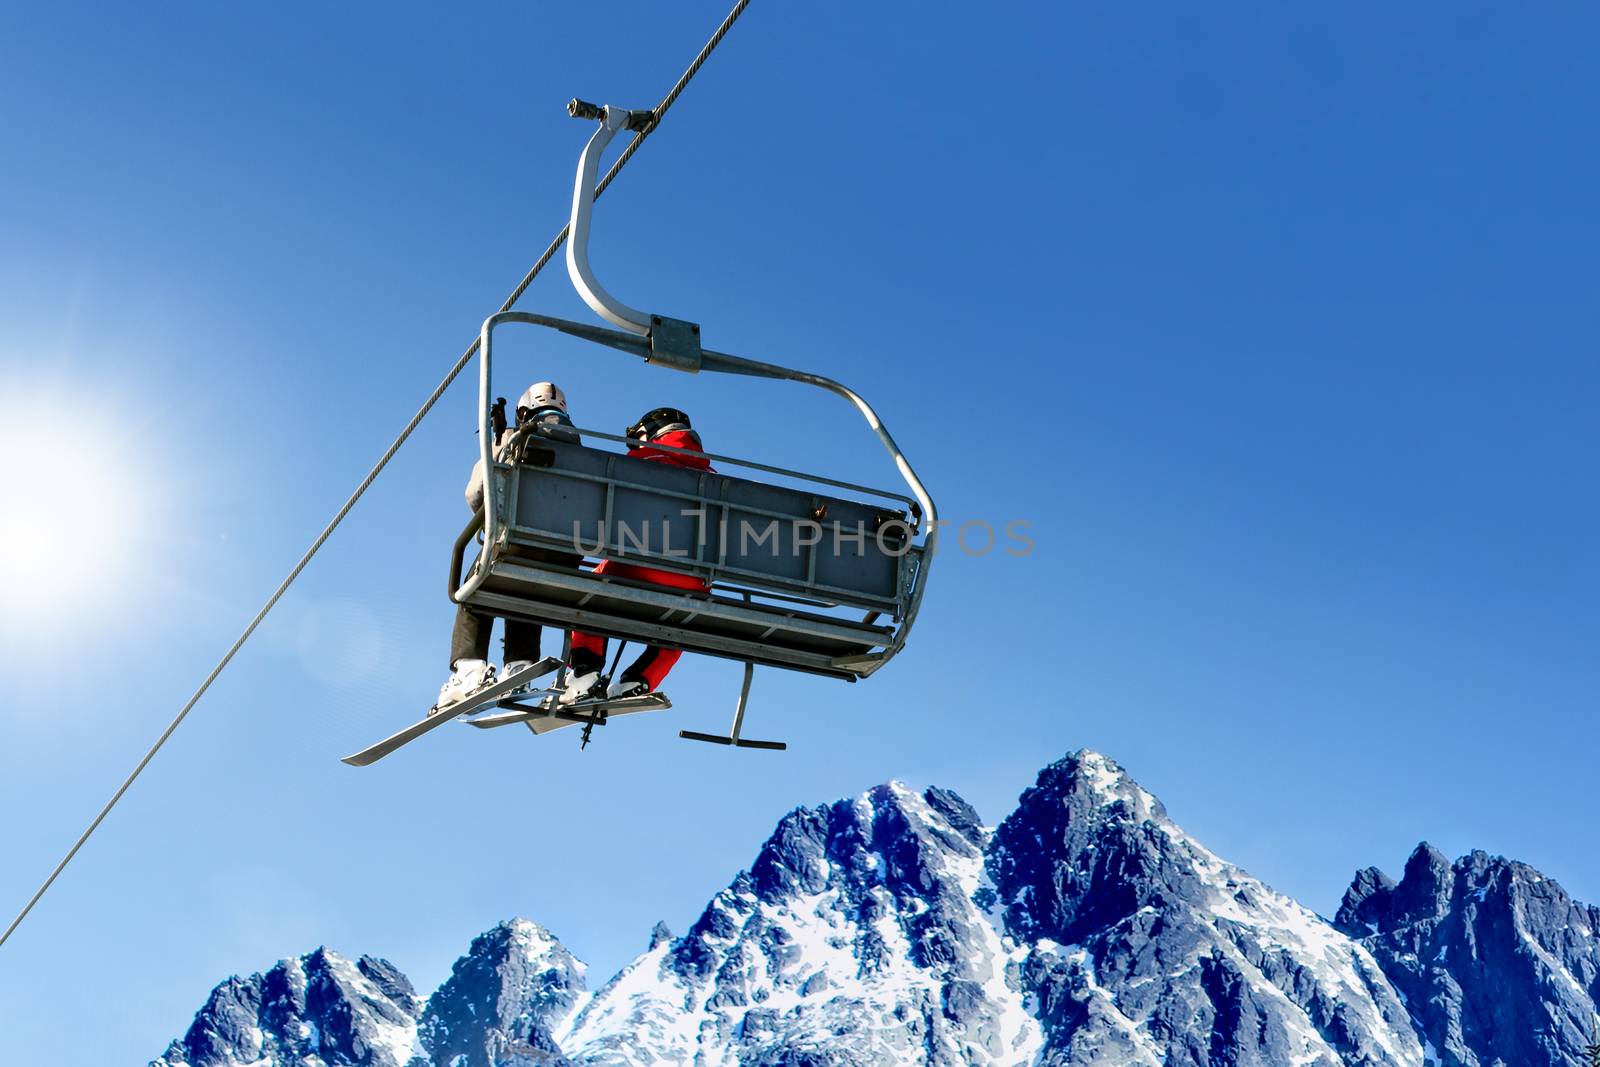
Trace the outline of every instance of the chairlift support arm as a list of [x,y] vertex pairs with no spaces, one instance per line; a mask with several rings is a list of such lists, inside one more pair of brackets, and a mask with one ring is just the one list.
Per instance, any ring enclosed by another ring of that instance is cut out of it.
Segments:
[[580,296],[601,317],[619,328],[637,335],[648,335],[651,325],[650,316],[617,300],[595,279],[588,258],[588,241],[600,159],[605,149],[618,131],[627,128],[637,130],[655,119],[653,113],[631,111],[610,106],[600,107],[575,99],[568,106],[569,113],[578,118],[599,119],[599,124],[580,156],[575,182],[566,251],[568,272]]

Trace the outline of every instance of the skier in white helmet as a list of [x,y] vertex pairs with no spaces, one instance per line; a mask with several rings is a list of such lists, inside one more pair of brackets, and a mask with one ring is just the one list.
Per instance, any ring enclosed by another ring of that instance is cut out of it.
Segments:
[[[450,706],[496,679],[496,667],[487,660],[493,617],[459,604],[452,635],[450,658],[451,675],[441,689],[435,711]],[[524,442],[531,436],[578,443],[580,439],[569,416],[564,392],[552,382],[533,383],[517,401],[514,429],[497,436],[495,456],[499,461],[516,462]],[[508,675],[532,665],[540,656],[540,628],[539,624],[503,618],[504,672]],[[524,555],[576,567],[582,562],[580,556],[510,545],[504,550],[511,555]],[[468,507],[475,511],[482,507],[484,475],[481,457],[474,465],[465,493]]]

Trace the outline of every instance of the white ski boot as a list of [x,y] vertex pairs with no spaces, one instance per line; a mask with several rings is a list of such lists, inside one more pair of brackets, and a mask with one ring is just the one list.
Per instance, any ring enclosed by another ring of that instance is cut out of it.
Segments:
[[494,665],[479,659],[462,659],[457,662],[449,679],[441,688],[439,700],[428,714],[432,715],[461,701],[477,690],[495,681],[496,671]]
[[[526,660],[517,660],[507,662],[497,676],[508,679],[518,673],[534,666],[534,661]],[[530,693],[533,681],[529,680],[507,694],[507,699],[512,699]]]
[[635,696],[644,696],[650,692],[647,683],[641,679],[630,679],[624,678],[612,684],[607,691],[607,700],[615,700]]
[[570,672],[566,686],[558,697],[558,705],[569,706],[581,701],[600,698],[604,695],[604,678],[597,670],[581,674]]

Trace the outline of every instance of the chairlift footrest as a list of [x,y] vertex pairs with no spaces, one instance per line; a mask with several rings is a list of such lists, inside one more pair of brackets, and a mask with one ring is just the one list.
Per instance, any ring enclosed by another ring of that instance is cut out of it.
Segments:
[[664,694],[651,693],[645,695],[574,703],[566,707],[520,703],[515,700],[504,700],[498,705],[506,711],[463,720],[469,725],[484,729],[540,720],[556,720],[570,723],[604,725],[609,715],[643,711],[665,710],[671,707],[671,702]]

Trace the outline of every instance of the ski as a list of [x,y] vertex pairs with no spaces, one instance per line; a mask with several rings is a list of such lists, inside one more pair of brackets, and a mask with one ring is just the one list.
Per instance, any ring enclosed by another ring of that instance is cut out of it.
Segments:
[[494,682],[448,708],[436,712],[375,744],[342,759],[344,764],[360,767],[368,766],[435,728],[460,716],[513,697],[514,691],[532,680],[557,670],[562,662],[555,657],[547,657],[525,670]]
[[639,696],[582,701],[566,706],[530,706],[514,700],[499,700],[498,705],[506,711],[463,720],[469,725],[483,729],[489,729],[526,722],[537,734],[571,725],[584,725],[603,721],[608,716],[669,709],[672,705],[664,693],[650,693]]

